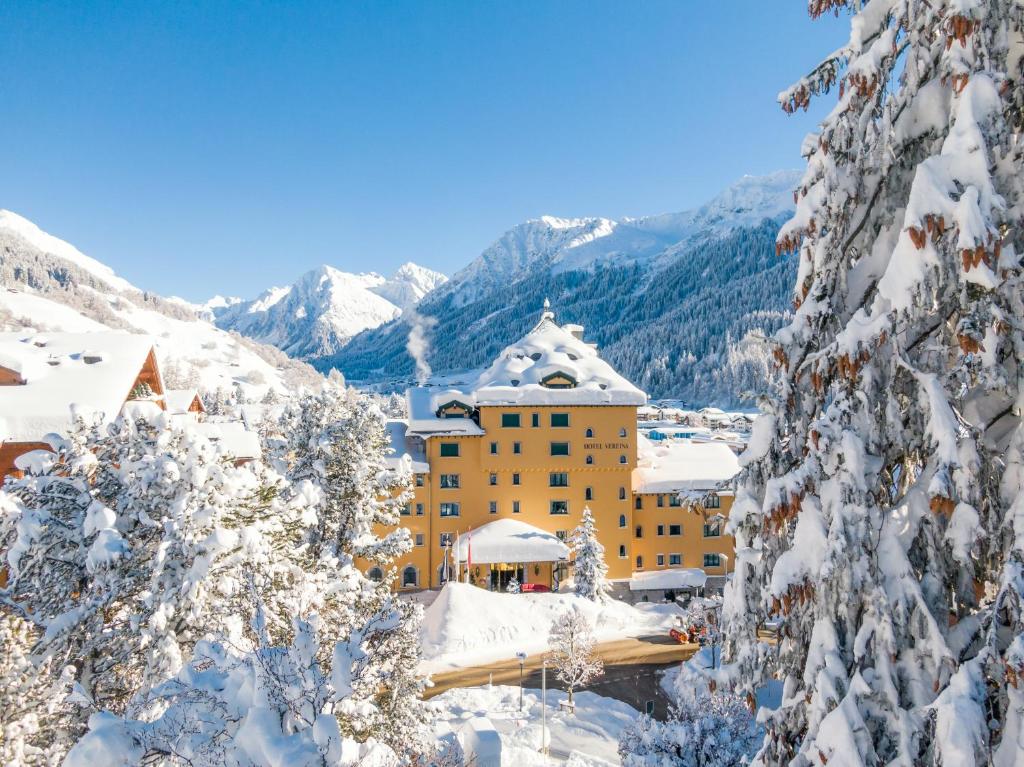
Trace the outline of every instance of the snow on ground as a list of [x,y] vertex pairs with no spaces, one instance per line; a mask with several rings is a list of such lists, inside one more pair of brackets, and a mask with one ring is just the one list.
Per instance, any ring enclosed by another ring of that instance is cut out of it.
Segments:
[[[702,649],[690,659],[669,669],[662,674],[660,681],[661,688],[672,699],[676,698],[680,672],[685,663],[697,664],[703,667],[710,667],[712,660],[709,648]],[[777,709],[782,703],[783,682],[778,680],[770,680],[767,684],[757,689],[755,693],[756,702],[759,708]],[[720,663],[721,657],[721,647],[716,649],[716,662]]]
[[502,767],[560,764],[568,760],[573,767],[618,765],[617,745],[621,731],[640,715],[637,711],[625,703],[589,692],[578,692],[575,696],[576,713],[570,714],[558,710],[560,702],[568,699],[566,693],[551,689],[547,690],[547,725],[549,729],[548,741],[551,758],[547,759],[538,752],[541,739],[541,690],[524,689],[524,710],[519,714],[519,687],[496,685],[492,687],[460,688],[448,691],[430,701],[438,706],[440,722],[438,735],[460,730],[464,722],[476,716],[488,717],[502,739]]
[[576,607],[588,617],[599,642],[629,637],[664,633],[675,624],[675,617],[683,613],[677,605],[647,603],[635,606],[614,600],[597,603],[569,594],[538,593],[508,594],[492,592],[464,583],[448,583],[426,611],[421,629],[422,669],[427,673],[436,673],[514,657],[517,652],[538,653],[548,649],[548,638],[552,625],[565,612]]

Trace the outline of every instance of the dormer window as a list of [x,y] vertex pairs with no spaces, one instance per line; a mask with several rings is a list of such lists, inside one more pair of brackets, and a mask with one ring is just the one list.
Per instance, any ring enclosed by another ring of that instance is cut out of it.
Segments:
[[436,412],[436,417],[445,419],[452,418],[469,418],[472,412],[472,408],[464,403],[460,402],[455,399],[440,406]]
[[576,379],[572,375],[559,371],[550,374],[541,379],[541,385],[547,388],[554,389],[571,389],[576,387],[577,383]]

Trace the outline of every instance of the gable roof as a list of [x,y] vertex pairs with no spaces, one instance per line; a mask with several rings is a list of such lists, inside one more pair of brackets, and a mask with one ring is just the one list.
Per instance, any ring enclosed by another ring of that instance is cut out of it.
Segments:
[[147,336],[114,331],[82,333],[38,333],[10,332],[0,333],[0,366],[15,370],[26,383],[0,387],[0,442],[36,441],[50,433],[67,434],[73,423],[73,410],[83,414],[100,413],[106,422],[116,418],[153,349],[153,340]]

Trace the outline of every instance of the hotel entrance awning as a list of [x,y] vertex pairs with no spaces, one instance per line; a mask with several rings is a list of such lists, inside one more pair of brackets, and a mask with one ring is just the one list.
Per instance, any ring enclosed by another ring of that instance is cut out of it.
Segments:
[[500,519],[482,526],[459,537],[457,556],[460,563],[466,562],[470,551],[472,562],[481,564],[512,563],[552,562],[568,560],[570,548],[556,536],[541,529],[515,519]]

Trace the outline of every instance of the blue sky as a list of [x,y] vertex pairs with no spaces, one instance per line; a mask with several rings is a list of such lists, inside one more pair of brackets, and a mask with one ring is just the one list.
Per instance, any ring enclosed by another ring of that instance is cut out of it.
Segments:
[[775,94],[845,39],[845,19],[808,20],[804,0],[602,2],[598,0],[422,2],[39,2],[0,3],[0,169],[0,206],[14,210],[108,264],[139,287],[198,300],[216,293],[250,296],[325,262],[349,271],[389,272],[408,259],[451,274],[512,225],[537,215],[643,215],[694,207],[740,176],[800,165],[799,144],[828,105],[788,118],[775,104]]

